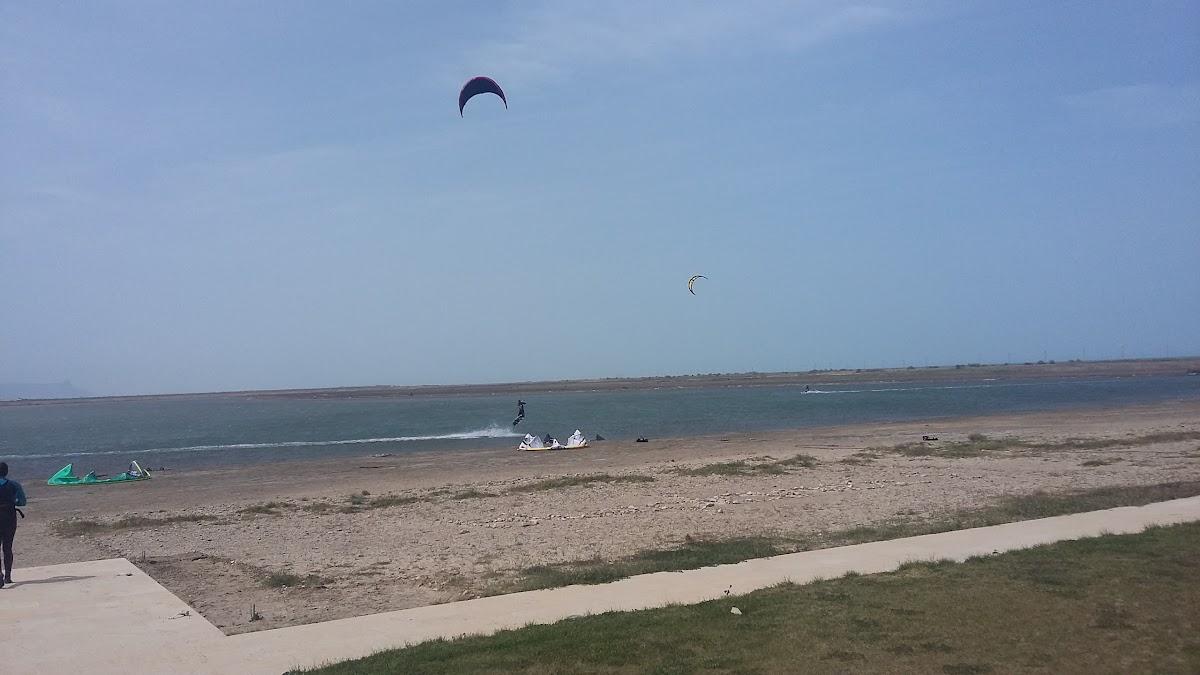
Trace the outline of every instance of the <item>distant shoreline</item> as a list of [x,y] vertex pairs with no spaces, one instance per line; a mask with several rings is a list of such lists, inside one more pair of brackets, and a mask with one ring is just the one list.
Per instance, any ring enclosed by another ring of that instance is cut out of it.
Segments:
[[1181,376],[1200,371],[1200,357],[1173,357],[1169,358],[1024,363],[1020,364],[965,364],[895,368],[818,370],[800,372],[704,374],[480,384],[443,385],[372,386],[134,395],[0,401],[0,407],[148,400],[229,398],[270,399],[373,399],[407,397],[553,393],[591,391],[648,390],[663,388],[710,388],[717,387],[798,385],[823,386],[880,382],[892,383],[1048,379],[1075,379],[1109,377]]

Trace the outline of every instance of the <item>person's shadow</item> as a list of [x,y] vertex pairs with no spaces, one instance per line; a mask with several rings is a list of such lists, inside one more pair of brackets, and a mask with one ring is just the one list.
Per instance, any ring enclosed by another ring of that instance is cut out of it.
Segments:
[[87,576],[59,576],[42,579],[38,579],[26,581],[16,581],[11,584],[14,587],[30,585],[67,582],[95,578],[93,574]]

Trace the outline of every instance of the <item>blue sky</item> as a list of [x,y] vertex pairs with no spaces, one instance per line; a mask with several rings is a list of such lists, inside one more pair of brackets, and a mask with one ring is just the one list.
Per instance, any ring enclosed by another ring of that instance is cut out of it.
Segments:
[[[1200,353],[1200,10],[1194,2],[862,2],[623,3],[74,3],[0,2],[0,382],[71,381],[97,394],[338,385],[472,382],[606,376]],[[487,73],[506,87],[509,110],[492,97],[474,99],[460,119],[455,100],[462,81]],[[691,274],[706,274],[693,298],[685,288]]]

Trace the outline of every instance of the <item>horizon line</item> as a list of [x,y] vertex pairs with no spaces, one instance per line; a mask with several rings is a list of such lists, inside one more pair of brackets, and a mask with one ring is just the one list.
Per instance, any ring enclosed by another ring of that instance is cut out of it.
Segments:
[[1075,367],[1108,364],[1161,363],[1196,361],[1198,366],[1182,374],[1194,374],[1200,366],[1200,355],[1182,356],[1094,359],[1044,360],[1017,362],[969,363],[891,366],[867,368],[832,368],[801,371],[751,371],[604,377],[591,377],[525,381],[425,384],[384,384],[226,390],[162,393],[119,394],[54,398],[32,398],[0,399],[0,406],[156,398],[252,397],[257,396],[277,397],[362,398],[353,394],[398,395],[448,395],[477,393],[481,394],[579,391],[575,387],[586,384],[603,384],[607,388],[624,383],[645,383],[649,381],[672,380],[690,381],[689,387],[722,386],[736,381],[749,382],[762,378],[786,379],[832,374],[867,375],[879,373],[946,370],[953,371],[1005,368],[1018,369],[1071,366]]

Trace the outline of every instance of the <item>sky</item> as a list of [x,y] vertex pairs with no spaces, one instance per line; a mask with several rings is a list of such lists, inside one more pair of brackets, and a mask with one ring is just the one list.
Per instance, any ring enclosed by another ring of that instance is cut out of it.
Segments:
[[[553,2],[0,2],[0,382],[71,382],[94,395],[266,388],[443,383],[1200,354],[1200,4],[1188,1],[939,1]],[[483,73],[499,81],[509,98],[477,97],[459,117],[456,94],[465,79]]]

